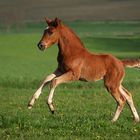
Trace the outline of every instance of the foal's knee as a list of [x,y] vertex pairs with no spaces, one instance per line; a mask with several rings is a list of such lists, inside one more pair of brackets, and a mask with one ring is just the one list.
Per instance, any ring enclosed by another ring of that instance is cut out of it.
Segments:
[[56,87],[58,85],[58,81],[55,77],[55,79],[53,79],[50,85],[51,88]]
[[50,76],[49,74],[43,82],[44,84],[51,81],[55,76],[55,74],[50,74]]

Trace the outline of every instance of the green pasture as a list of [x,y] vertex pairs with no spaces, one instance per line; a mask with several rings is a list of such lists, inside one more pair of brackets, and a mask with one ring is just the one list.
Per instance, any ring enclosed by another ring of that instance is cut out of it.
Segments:
[[[49,90],[49,85],[44,89],[42,94],[31,111],[26,108],[29,100],[39,85],[42,79],[47,75],[53,72],[57,66],[57,62],[56,59],[58,50],[56,45],[43,52],[37,48],[37,44],[41,37],[42,32],[46,25],[43,23],[35,24],[31,24],[26,24],[17,31],[14,25],[10,32],[5,32],[1,28],[0,35],[0,139],[5,140],[79,140],[136,140],[140,139],[140,123],[136,124],[133,120],[129,107],[126,105],[119,119],[116,123],[112,123],[111,120],[114,114],[116,107],[116,103],[112,97],[105,89],[102,81],[94,83],[77,82],[61,85],[56,89],[54,100],[56,108],[56,112],[53,116],[49,111],[46,101]],[[84,43],[86,48],[95,53],[110,53],[121,59],[126,58],[140,58],[140,22],[133,21],[129,22],[82,22],[78,21],[76,22],[66,22],[70,27],[74,29]],[[140,116],[140,70],[132,69],[126,69],[126,76],[123,83],[126,88],[132,93],[137,110]]]

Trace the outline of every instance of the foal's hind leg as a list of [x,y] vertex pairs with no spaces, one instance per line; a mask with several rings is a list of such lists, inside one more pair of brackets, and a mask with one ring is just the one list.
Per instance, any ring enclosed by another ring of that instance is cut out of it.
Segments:
[[120,93],[118,90],[117,90],[115,94],[112,94],[115,99],[117,102],[117,108],[114,116],[112,120],[112,122],[118,121],[116,120],[119,118],[120,114],[122,111],[124,107],[126,100]]
[[117,104],[117,108],[114,116],[112,120],[112,122],[113,122],[117,121],[120,115],[120,114],[122,111],[124,107],[126,100],[120,93],[118,89],[119,88],[113,88],[115,89],[111,89],[111,91],[110,91],[115,100],[116,100]]
[[105,80],[105,85],[107,89],[111,94],[113,96],[117,103],[117,108],[114,116],[112,120],[112,122],[118,121],[116,120],[119,118],[120,114],[122,111],[126,101],[125,97],[121,95],[121,91],[120,93],[119,88],[116,83],[116,85],[114,84],[113,86],[112,82],[109,81],[111,80]]
[[140,121],[140,119],[136,109],[134,105],[131,93],[127,91],[124,87],[120,86],[120,88],[119,88],[122,95],[126,98],[128,105],[129,105],[134,117],[135,121],[138,122]]

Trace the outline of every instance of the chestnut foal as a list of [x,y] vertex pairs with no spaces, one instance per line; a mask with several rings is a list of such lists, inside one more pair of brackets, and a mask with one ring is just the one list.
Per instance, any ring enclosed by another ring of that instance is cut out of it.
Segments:
[[44,31],[42,38],[39,43],[38,46],[40,50],[45,50],[45,49],[50,47],[54,44],[57,44],[59,49],[57,60],[58,62],[58,66],[56,70],[51,74],[45,78],[45,79],[40,86],[31,99],[28,105],[29,110],[33,107],[34,103],[39,97],[42,91],[43,87],[49,83],[51,88],[50,91],[48,98],[48,106],[52,113],[54,113],[53,97],[55,89],[59,84],[64,83],[71,81],[77,80],[88,81],[96,81],[102,79],[104,80],[104,84],[107,89],[115,99],[117,103],[117,107],[116,112],[112,120],[114,122],[118,119],[121,112],[127,100],[128,105],[129,105],[134,117],[135,121],[139,123],[139,116],[135,108],[132,97],[131,93],[126,90],[122,85],[122,83],[125,73],[124,67],[133,67],[140,68],[140,60],[120,60],[111,55],[107,54],[95,54],[91,53],[86,49],[81,41],[73,31],[65,25],[57,18],[55,20],[51,20],[47,18],[46,17],[46,21],[48,25],[48,26]]

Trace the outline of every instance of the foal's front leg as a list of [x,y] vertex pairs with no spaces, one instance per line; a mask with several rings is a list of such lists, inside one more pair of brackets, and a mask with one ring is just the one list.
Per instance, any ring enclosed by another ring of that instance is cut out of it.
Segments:
[[31,109],[33,106],[35,102],[39,97],[41,93],[44,86],[46,85],[52,80],[56,77],[60,75],[61,75],[59,71],[57,69],[55,72],[47,76],[40,86],[34,94],[28,104],[28,109]]
[[54,113],[54,112],[55,108],[54,110],[53,99],[55,89],[59,84],[68,82],[69,81],[76,80],[78,79],[74,76],[72,71],[70,71],[64,74],[59,77],[53,79],[50,86],[51,86],[50,92],[48,98],[48,105],[51,112]]

